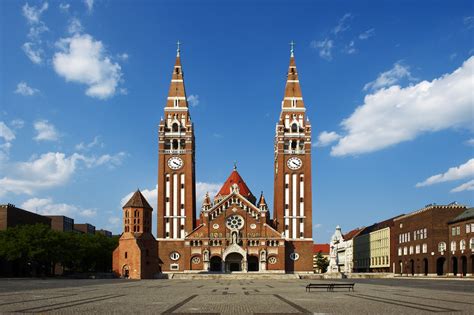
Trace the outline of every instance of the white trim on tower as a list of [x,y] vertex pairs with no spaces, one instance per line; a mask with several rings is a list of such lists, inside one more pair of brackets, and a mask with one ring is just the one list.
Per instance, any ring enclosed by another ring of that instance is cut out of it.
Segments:
[[181,178],[180,183],[182,188],[181,189],[181,194],[180,192],[181,199],[181,203],[180,208],[181,206],[180,232],[180,238],[183,239],[184,239],[185,235],[185,230],[183,229],[181,229],[181,226],[185,226],[185,174],[181,174],[180,176]]
[[177,237],[177,220],[178,212],[177,214],[178,196],[178,189],[177,184],[178,186],[178,181],[177,174],[173,174],[173,221],[173,238],[176,239]]
[[304,236],[304,214],[305,216],[304,209],[304,176],[302,173],[300,176],[300,231],[299,229],[300,234],[300,238],[303,238]]
[[293,239],[297,238],[296,222],[297,210],[297,174],[292,174],[292,237]]
[[288,238],[289,238],[289,193],[289,174],[285,174],[285,200],[284,198],[285,212],[284,220],[285,228],[285,237]]

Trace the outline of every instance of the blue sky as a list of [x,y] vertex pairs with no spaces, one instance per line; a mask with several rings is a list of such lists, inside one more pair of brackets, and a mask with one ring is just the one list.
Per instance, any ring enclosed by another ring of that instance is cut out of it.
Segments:
[[256,196],[262,189],[271,205],[273,197],[273,136],[280,110],[289,58],[289,41],[296,41],[295,55],[307,111],[313,127],[313,203],[314,237],[317,242],[327,242],[338,223],[346,231],[420,208],[429,203],[445,204],[454,201],[472,206],[474,185],[473,44],[474,19],[471,1],[370,1],[225,1],[119,1],[30,1],[1,1],[0,40],[0,203],[10,202],[39,213],[62,213],[117,233],[121,230],[121,201],[139,186],[154,204],[156,196],[157,164],[157,125],[163,112],[176,52],[175,41],[182,41],[182,59],[188,98],[192,97],[191,116],[195,124],[198,192],[198,208],[204,192],[217,190],[232,170],[233,160],[237,161],[239,171]]

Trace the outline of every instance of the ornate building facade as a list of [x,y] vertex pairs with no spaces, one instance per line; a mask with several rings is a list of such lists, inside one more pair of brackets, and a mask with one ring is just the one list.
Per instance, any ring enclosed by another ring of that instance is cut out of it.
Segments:
[[[159,125],[157,231],[157,249],[159,269],[164,272],[312,272],[312,197],[311,174],[311,125],[307,117],[292,48],[281,113],[276,127],[274,169],[274,217],[272,218],[263,194],[257,200],[235,167],[216,196],[205,195],[198,219],[196,215],[195,155],[194,128],[190,115],[186,95],[180,53],[178,49],[163,118]],[[126,222],[131,218],[124,218],[124,231],[117,249],[120,253],[114,254],[114,271],[123,276],[123,257],[115,259],[126,252],[126,244],[135,232],[131,231]],[[143,255],[144,251],[135,250],[133,255]],[[135,269],[128,265],[127,270]],[[150,266],[151,273],[155,270]],[[133,277],[129,271],[128,276]]]

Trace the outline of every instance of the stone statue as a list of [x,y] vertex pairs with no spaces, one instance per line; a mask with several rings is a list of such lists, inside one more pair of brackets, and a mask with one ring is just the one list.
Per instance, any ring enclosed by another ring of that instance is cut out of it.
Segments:
[[238,242],[238,233],[237,231],[233,231],[232,234],[232,240],[231,244],[237,244]]

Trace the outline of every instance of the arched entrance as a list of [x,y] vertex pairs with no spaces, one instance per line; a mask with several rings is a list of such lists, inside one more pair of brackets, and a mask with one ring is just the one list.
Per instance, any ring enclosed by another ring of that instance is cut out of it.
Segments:
[[445,270],[445,263],[446,259],[443,257],[441,257],[437,259],[436,267],[437,265],[436,271],[437,269],[437,275],[440,276],[445,274],[444,270]]
[[423,267],[425,277],[427,274],[428,276],[428,260],[429,259],[425,258],[423,260]]
[[128,265],[124,265],[122,269],[122,277],[126,279],[128,279],[130,277],[129,272],[129,267]]
[[243,257],[241,254],[237,253],[234,252],[227,255],[225,259],[226,271],[227,272],[231,272],[242,271],[242,263]]
[[415,264],[413,259],[411,259],[410,262],[410,272],[412,276],[415,274]]
[[222,261],[221,257],[217,256],[212,256],[210,260],[210,271],[213,272],[221,272],[222,270]]
[[250,272],[254,271],[253,272],[259,271],[259,264],[258,257],[256,256],[248,256],[247,261],[248,259],[248,271]]
[[452,274],[456,276],[458,273],[458,261],[457,257],[452,257],[451,261],[452,269]]
[[461,274],[464,276],[466,276],[467,272],[467,258],[466,256],[462,256],[461,259]]

